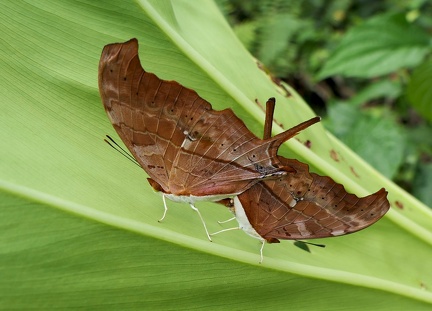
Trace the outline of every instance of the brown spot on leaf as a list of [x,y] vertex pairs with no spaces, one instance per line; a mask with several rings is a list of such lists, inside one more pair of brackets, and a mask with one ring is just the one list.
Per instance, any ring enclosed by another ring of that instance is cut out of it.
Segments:
[[395,201],[396,208],[397,207],[400,209],[404,209],[404,207],[403,203],[399,201]]
[[331,157],[334,161],[339,162],[340,162],[339,156],[337,152],[333,149],[331,149],[330,154]]
[[269,69],[265,67],[266,66],[256,59],[255,60],[257,67],[267,75],[275,85],[279,87],[283,90],[285,94],[282,94],[286,97],[290,97],[291,95],[288,89],[282,84],[282,80],[272,75]]
[[354,175],[355,176],[358,178],[360,178],[360,177],[352,166],[350,166],[350,169],[351,171]]

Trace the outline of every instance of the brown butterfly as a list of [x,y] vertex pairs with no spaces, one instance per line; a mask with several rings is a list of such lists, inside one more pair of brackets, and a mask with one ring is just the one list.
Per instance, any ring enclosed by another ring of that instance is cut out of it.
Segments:
[[[240,227],[222,230],[213,234],[233,229],[241,229],[251,236],[263,242],[260,251],[262,263],[263,258],[263,247],[265,243],[279,243],[279,239],[311,239],[338,236],[355,232],[363,229],[375,223],[389,210],[390,206],[387,196],[387,191],[383,188],[371,195],[361,198],[347,192],[342,185],[337,183],[328,177],[324,177],[314,173],[310,173],[307,165],[298,161],[278,156],[280,163],[288,169],[289,173],[275,180],[262,181],[256,184],[230,201],[225,200],[220,202],[230,207],[234,206],[233,211]],[[274,104],[268,101],[264,134],[264,139],[271,137],[271,128],[273,116]]]
[[162,193],[165,207],[163,219],[167,210],[165,197],[174,201],[187,202],[199,215],[210,240],[205,223],[194,204],[197,201],[216,201],[237,196],[261,180],[274,179],[287,175],[291,169],[280,162],[277,152],[281,144],[309,126],[319,121],[320,117],[315,117],[273,137],[262,140],[253,135],[239,118],[235,116],[231,109],[216,111],[194,91],[185,87],[174,81],[161,80],[156,75],[146,72],[141,66],[138,54],[138,43],[135,38],[127,42],[111,44],[104,47],[99,64],[99,89],[104,107],[117,133],[139,164],[150,175],[149,182],[154,189]]

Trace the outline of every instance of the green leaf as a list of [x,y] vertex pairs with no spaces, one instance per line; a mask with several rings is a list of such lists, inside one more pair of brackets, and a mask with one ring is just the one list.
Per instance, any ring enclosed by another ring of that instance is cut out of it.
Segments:
[[[359,109],[354,106],[344,103],[341,103],[330,106],[326,125],[331,129],[333,133],[355,152],[383,174],[385,176],[391,179],[396,173],[403,160],[404,153],[406,148],[406,137],[402,134],[401,130],[390,117],[386,116],[381,113],[374,115],[371,113],[359,113]],[[391,161],[383,161],[390,153],[391,155]]]
[[286,49],[292,36],[297,33],[302,26],[305,27],[306,23],[302,22],[292,15],[287,13],[277,14],[264,18],[259,34],[260,34],[260,40],[258,50],[257,52],[262,62],[268,66],[280,55],[280,53]]
[[255,22],[246,22],[236,25],[234,29],[233,29],[235,33],[244,46],[248,49],[251,48],[254,42],[256,34],[255,33],[259,23]]
[[410,81],[407,88],[407,96],[413,107],[425,118],[432,121],[432,90],[430,86],[432,85],[432,60],[419,66],[413,73]]
[[328,109],[328,118],[323,121],[325,123],[325,127],[331,131],[336,137],[341,138],[347,136],[359,117],[358,108],[348,104],[345,102],[337,102],[330,105]]
[[423,29],[416,25],[408,22],[402,14],[386,15],[377,16],[352,29],[345,34],[339,46],[335,49],[334,53],[324,65],[318,75],[318,80],[333,75],[341,75],[349,77],[359,77],[368,78],[387,74],[402,68],[411,68],[421,63],[425,55],[430,51],[429,36]]
[[402,89],[402,84],[398,81],[390,81],[386,79],[386,80],[375,81],[357,93],[349,100],[349,104],[357,106],[363,105],[367,103],[372,100],[380,98],[384,98],[388,100],[391,99],[395,99],[401,95]]
[[413,192],[417,197],[421,198],[423,202],[425,202],[431,206],[432,206],[432,192],[430,191],[432,188],[432,163],[424,163],[420,162],[417,168],[416,173],[413,184]]
[[[0,82],[3,92],[0,138],[0,253],[0,309],[60,309],[122,310],[261,309],[332,309],[343,304],[345,310],[408,310],[429,310],[432,302],[432,276],[425,272],[423,264],[432,256],[431,211],[383,177],[318,125],[299,136],[300,141],[310,140],[313,148],[309,149],[295,139],[287,143],[281,154],[295,156],[309,163],[314,170],[331,176],[360,196],[386,186],[390,200],[405,208],[391,210],[385,218],[369,229],[352,235],[319,241],[326,244],[326,249],[310,247],[310,254],[286,241],[278,245],[265,245],[263,264],[259,264],[259,242],[236,230],[215,237],[213,244],[207,241],[198,217],[187,205],[169,202],[170,209],[164,223],[157,223],[163,212],[162,199],[147,185],[146,174],[106,146],[103,140],[105,134],[116,135],[101,105],[97,87],[97,65],[103,45],[138,37],[140,44],[140,57],[145,68],[165,79],[172,79],[194,89],[217,109],[231,107],[257,135],[262,135],[263,109],[254,102],[264,103],[269,96],[276,96],[278,104],[277,121],[285,128],[311,117],[313,112],[291,88],[289,96],[258,68],[211,1],[136,1],[37,1],[31,2],[3,1],[0,5],[0,30],[2,45],[0,64]],[[216,221],[230,218],[230,212],[221,206],[209,203],[198,205],[212,233],[222,228]],[[283,131],[279,125],[274,132]],[[355,168],[358,178],[351,172]]]

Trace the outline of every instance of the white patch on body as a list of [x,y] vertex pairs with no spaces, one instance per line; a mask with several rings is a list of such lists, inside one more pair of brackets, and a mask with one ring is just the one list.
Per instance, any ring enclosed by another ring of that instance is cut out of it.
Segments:
[[235,212],[235,216],[239,224],[240,229],[241,229],[248,235],[261,241],[262,241],[266,240],[260,236],[252,226],[249,221],[240,201],[236,195],[233,199],[234,201]]
[[200,202],[204,201],[209,202],[215,202],[223,199],[230,198],[231,198],[237,195],[237,193],[233,194],[210,195],[206,196],[181,195],[167,194],[160,192],[161,194],[170,200],[175,202],[193,204],[196,202]]

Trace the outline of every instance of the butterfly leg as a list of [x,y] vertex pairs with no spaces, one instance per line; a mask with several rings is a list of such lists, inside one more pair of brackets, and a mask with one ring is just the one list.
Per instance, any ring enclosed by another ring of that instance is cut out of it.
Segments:
[[202,216],[198,209],[192,204],[190,204],[190,206],[193,210],[197,212],[200,218],[206,232],[206,234],[210,242],[212,242],[212,240],[209,233],[208,232],[206,224],[203,218],[202,217]]
[[224,221],[218,221],[217,220],[218,224],[222,224],[227,223],[231,221],[236,219],[235,216],[231,218]]
[[162,194],[163,201],[164,205],[164,212],[162,217],[159,221],[158,219],[158,222],[162,222],[164,219],[168,210],[167,204],[166,203],[166,199],[164,194]]
[[212,236],[213,236],[220,233],[229,231],[234,230],[239,230],[242,228],[238,227],[234,227],[232,228],[222,229],[222,230],[215,232],[209,235]]
[[261,264],[263,261],[263,249],[266,241],[264,240],[262,240],[262,244],[260,250],[260,259],[259,263]]

